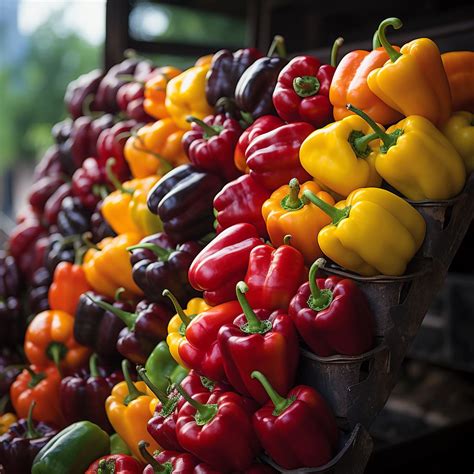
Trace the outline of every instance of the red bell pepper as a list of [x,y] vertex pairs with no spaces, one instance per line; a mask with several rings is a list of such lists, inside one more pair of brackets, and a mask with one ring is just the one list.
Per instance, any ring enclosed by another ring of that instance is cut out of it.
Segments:
[[251,376],[258,380],[267,392],[270,399],[267,404],[253,414],[253,426],[264,449],[277,464],[286,469],[294,469],[308,467],[318,467],[327,463],[331,459],[338,440],[338,433],[335,418],[330,408],[320,394],[310,386],[300,385],[290,390],[284,398],[274,389],[264,375],[258,371],[254,371]]
[[242,134],[239,139],[234,151],[234,163],[239,170],[247,173],[248,169],[246,162],[245,152],[251,141],[261,135],[284,125],[284,123],[280,118],[273,115],[265,115],[255,120]]
[[182,141],[184,149],[191,163],[201,170],[207,171],[216,174],[228,182],[238,177],[240,173],[234,163],[234,150],[242,131],[242,129],[238,121],[224,114],[213,115],[209,116],[202,120],[195,117],[190,117],[186,120],[192,123],[192,129],[184,134]]
[[94,209],[99,202],[108,195],[110,191],[106,185],[107,179],[105,169],[101,168],[95,158],[87,158],[82,164],[82,166],[75,171],[72,177],[72,194],[79,199],[84,206],[89,209]]
[[297,123],[287,124],[263,134],[252,140],[245,152],[246,159],[246,163],[250,170],[250,175],[258,182],[271,191],[275,190],[279,187],[286,184],[293,178],[297,178],[301,183],[313,178],[304,170],[300,163],[299,156],[299,150],[301,145],[308,135],[315,130],[310,124],[302,122]]
[[112,455],[107,455],[100,458],[92,463],[85,472],[85,474],[142,474],[143,470],[143,467],[140,462],[131,456],[120,454],[116,454]]
[[290,317],[281,310],[272,312],[264,309],[253,310],[247,301],[244,295],[249,289],[244,282],[238,282],[236,289],[237,297],[243,311],[232,323],[222,326],[218,334],[218,344],[223,358],[225,373],[232,386],[243,395],[252,397],[261,404],[265,403],[268,399],[268,395],[259,383],[251,378],[251,373],[256,368],[265,372],[278,390],[285,393],[293,386],[299,357],[298,335]]
[[353,280],[339,278],[334,276],[324,279],[320,278],[316,279],[316,274],[319,266],[324,263],[324,259],[319,259],[312,265],[309,275],[309,281],[302,285],[290,303],[289,313],[301,337],[312,351],[318,356],[329,356],[337,354],[350,355],[359,355],[371,349],[374,343],[374,322],[372,314],[365,296]]
[[203,296],[209,305],[214,305],[235,299],[235,284],[244,277],[247,270],[249,255],[252,249],[262,243],[255,227],[247,223],[239,223],[224,230],[199,253],[190,266],[188,273],[189,282],[194,289],[205,292]]
[[278,115],[288,123],[303,121],[309,123],[315,127],[319,128],[333,121],[332,106],[329,100],[329,92],[332,79],[336,70],[337,52],[343,42],[343,38],[337,38],[333,46],[330,65],[321,63],[317,58],[310,56],[298,56],[291,60],[289,64],[284,67],[279,76],[276,88],[273,94],[273,102]]
[[250,175],[244,175],[229,183],[218,193],[214,199],[214,208],[217,212],[216,218],[217,222],[216,232],[219,234],[223,230],[236,224],[243,223],[253,224],[261,237],[267,237],[266,225],[262,215],[262,204],[269,198],[271,194],[267,189],[258,183]]
[[191,396],[180,387],[176,387],[187,402],[181,408],[178,413],[176,423],[177,437],[183,448],[211,466],[224,472],[242,471],[251,466],[260,450],[260,445],[255,435],[252,425],[251,418],[256,407],[253,401],[240,396],[234,392],[225,392],[203,393]]
[[200,460],[190,453],[182,453],[170,450],[166,450],[156,453],[152,456],[147,448],[150,444],[142,440],[139,444],[139,449],[142,456],[148,464],[143,471],[143,474],[155,474],[159,473],[168,474],[191,474],[195,473],[195,468],[200,462]]
[[276,249],[268,245],[259,245],[250,252],[248,267],[244,282],[250,287],[246,297],[252,307],[274,310],[281,309],[286,311],[292,298],[296,293],[300,285],[306,280],[307,274],[302,254],[296,249],[288,245],[283,245]]

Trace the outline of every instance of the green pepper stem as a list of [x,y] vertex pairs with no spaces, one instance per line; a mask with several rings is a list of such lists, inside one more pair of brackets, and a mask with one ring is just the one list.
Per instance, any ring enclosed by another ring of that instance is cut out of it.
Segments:
[[[159,171],[163,174],[165,174],[170,171],[173,167],[167,159],[158,153],[147,148],[143,138],[134,132],[132,135],[135,139],[132,143],[132,145],[135,150],[149,154],[156,158],[160,163],[161,167]],[[140,142],[141,148],[136,145],[136,141]]]
[[320,87],[320,83],[317,77],[313,76],[307,76],[299,76],[294,78],[292,83],[294,91],[298,96],[302,98],[309,97],[315,95],[319,92]]
[[383,20],[380,24],[377,31],[379,40],[381,44],[384,48],[389,56],[391,61],[394,62],[403,55],[394,49],[394,48],[389,42],[386,37],[386,31],[385,31],[388,26],[391,26],[395,29],[400,29],[403,25],[402,21],[398,18],[393,17]]
[[107,160],[106,165],[106,175],[109,180],[117,190],[123,193],[133,195],[134,191],[133,189],[128,189],[124,187],[112,169],[116,162],[115,158],[111,157]]
[[289,194],[284,197],[280,203],[282,208],[289,211],[301,209],[304,205],[302,201],[299,197],[300,187],[298,180],[296,178],[292,178],[289,183]]
[[165,393],[154,384],[152,382],[147,375],[146,370],[143,366],[137,365],[136,369],[140,377],[147,386],[156,396],[160,402],[164,405],[168,402],[169,399],[166,393]]
[[175,309],[176,313],[180,318],[183,324],[187,327],[191,321],[191,318],[187,315],[186,314],[179,303],[175,297],[169,290],[165,289],[162,293],[163,296],[168,297],[171,301]]
[[204,425],[210,422],[217,415],[218,409],[218,404],[203,404],[192,398],[183,388],[180,384],[175,384],[174,386],[178,392],[196,411],[195,419],[196,423],[200,426]]
[[188,116],[185,120],[189,123],[194,123],[198,125],[203,131],[203,137],[207,139],[208,138],[219,135],[220,133],[223,129],[222,127],[217,127],[209,125],[202,120],[196,117],[192,116]]
[[125,289],[124,287],[119,287],[115,292],[114,297],[114,301],[118,301],[117,302],[121,301],[121,299],[126,290]]
[[271,57],[275,55],[275,52],[278,57],[282,58],[286,58],[287,56],[286,48],[285,43],[283,36],[279,35],[275,35],[269,49],[267,53],[267,57]]
[[325,259],[319,257],[312,265],[310,269],[309,276],[309,284],[311,292],[311,295],[308,300],[308,306],[312,309],[316,311],[321,311],[327,308],[331,303],[333,298],[333,294],[331,290],[327,289],[321,290],[318,285],[316,276],[318,269],[326,263]]
[[374,50],[381,47],[382,46],[380,42],[380,40],[378,34],[378,30],[376,30],[373,36],[372,43],[372,49]]
[[271,322],[267,320],[260,320],[255,313],[249,303],[245,295],[249,289],[247,285],[244,281],[239,281],[236,286],[236,293],[238,301],[242,309],[247,322],[248,323],[240,328],[245,332],[252,334],[256,334],[258,333],[263,334],[271,330],[272,326]]
[[291,246],[291,242],[292,236],[291,234],[288,234],[284,236],[283,240],[283,244],[289,246]]
[[67,353],[68,349],[64,344],[54,341],[49,344],[46,350],[48,357],[53,361],[59,372],[62,377],[62,372],[60,363]]
[[81,235],[81,239],[84,243],[86,245],[87,249],[94,249],[100,251],[100,248],[91,240],[92,238],[92,233],[90,232],[86,232]]
[[136,245],[131,246],[126,248],[127,251],[131,251],[137,249],[147,249],[152,251],[159,259],[163,261],[167,261],[170,255],[175,251],[174,249],[170,250],[164,248],[153,243],[148,243],[144,242]]
[[261,372],[257,371],[253,371],[251,374],[251,378],[259,381],[270,398],[275,408],[273,414],[274,416],[278,416],[287,408],[292,404],[294,400],[290,398],[285,398],[280,395],[272,386],[267,379]]
[[46,375],[42,372],[35,373],[31,368],[30,366],[25,366],[24,368],[30,375],[31,379],[28,384],[28,388],[33,388],[39,384],[40,382],[46,378]]
[[89,361],[89,368],[90,376],[95,378],[100,377],[100,373],[98,367],[98,356],[95,352],[90,356]]
[[331,66],[336,67],[337,65],[337,61],[338,53],[340,48],[343,44],[344,43],[344,39],[342,37],[338,37],[334,42],[331,51],[330,62]]
[[350,210],[350,206],[343,209],[339,209],[327,203],[309,190],[304,190],[304,196],[329,216],[332,220],[333,224],[337,225],[341,221],[349,216]]
[[87,246],[82,246],[75,249],[74,258],[74,265],[80,266],[83,262],[84,256],[88,249]]
[[150,446],[148,442],[141,440],[138,444],[139,450],[141,455],[146,462],[152,467],[154,474],[159,474],[171,472],[166,464],[160,464],[150,453],[147,448]]
[[42,436],[41,433],[36,430],[32,416],[33,416],[33,411],[36,405],[36,401],[32,401],[29,408],[27,418],[27,425],[26,438],[29,439],[34,439],[38,438]]
[[139,390],[133,382],[131,378],[128,366],[128,362],[125,358],[121,364],[122,370],[127,387],[128,391],[128,395],[124,398],[124,405],[126,406],[130,404],[134,400],[142,396],[147,395]]
[[126,325],[130,330],[133,330],[135,324],[138,317],[137,314],[128,312],[114,306],[107,302],[96,299],[86,293],[86,297],[88,298],[95,304],[105,311],[108,311],[120,318]]

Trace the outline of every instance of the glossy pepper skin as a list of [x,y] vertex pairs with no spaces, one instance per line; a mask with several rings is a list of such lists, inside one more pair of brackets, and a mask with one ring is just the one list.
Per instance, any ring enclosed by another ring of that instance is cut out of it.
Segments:
[[184,134],[183,139],[183,147],[191,163],[199,169],[213,173],[219,176],[226,182],[230,181],[236,178],[240,173],[235,166],[234,161],[234,149],[242,132],[242,128],[237,120],[228,116],[227,114],[217,114],[219,115],[209,116],[201,120],[195,117],[188,118],[188,121],[192,122],[192,129]]
[[312,265],[309,276],[309,281],[302,285],[290,303],[289,314],[297,329],[299,334],[314,354],[323,357],[339,354],[354,356],[362,354],[370,350],[374,343],[374,319],[365,296],[354,281],[349,279],[343,279],[333,276],[326,278],[316,278],[316,273],[320,265],[324,263],[324,259],[319,259]]
[[[67,87],[64,99],[66,105],[69,113],[74,120],[84,114],[84,103],[87,97],[96,92],[104,75],[102,71],[98,69],[96,69],[86,74],[81,75],[75,80],[70,82]],[[93,101],[90,105],[90,110],[93,111],[98,110]]]
[[212,174],[200,171],[192,165],[181,165],[168,173],[158,181],[148,194],[147,204],[150,211],[159,216],[163,224],[163,229],[171,238],[180,243],[192,240],[198,240],[213,230],[213,225],[212,203],[215,196],[220,190],[223,184],[219,178]]
[[294,247],[287,245],[282,245],[276,249],[268,245],[262,244],[251,250],[245,281],[249,288],[246,297],[252,307],[264,309],[271,311],[281,309],[286,311],[291,299],[296,293],[300,285],[305,281],[307,274],[302,254]]
[[301,145],[305,140],[314,130],[311,125],[303,122],[297,122],[282,126],[259,136],[250,143],[245,152],[246,159],[246,163],[250,170],[250,176],[269,190],[272,191],[283,185],[288,183],[292,178],[296,178],[301,182],[309,180],[310,176],[300,164],[299,155]]
[[165,118],[156,122],[150,123],[140,128],[127,140],[124,150],[124,154],[134,178],[139,179],[160,174],[164,174],[171,169],[172,166],[177,166],[189,162],[183,149],[182,140],[184,133],[170,118]]
[[256,229],[252,224],[244,223],[238,223],[220,232],[196,257],[189,268],[188,277],[190,284],[197,290],[204,291],[204,298],[211,306],[235,299],[235,284],[244,277],[247,270],[250,252],[262,242]]
[[255,367],[265,372],[270,379],[273,385],[283,392],[289,391],[294,382],[299,356],[299,349],[297,333],[290,317],[281,310],[273,311],[257,309],[254,311],[247,301],[244,295],[249,289],[244,282],[238,282],[236,289],[237,296],[243,312],[231,324],[227,324],[221,327],[217,336],[218,344],[223,360],[226,377],[235,390],[244,395],[252,398],[262,405],[268,400],[268,396],[259,383],[250,378]]
[[133,277],[135,282],[143,291],[145,296],[149,301],[162,302],[169,302],[161,294],[164,289],[169,289],[182,305],[192,297],[196,296],[196,292],[190,285],[187,278],[189,268],[194,259],[203,248],[201,244],[192,241],[178,244],[165,233],[157,233],[146,237],[136,245],[129,248],[131,255],[130,259],[133,266]]
[[68,196],[62,201],[60,210],[57,216],[57,227],[60,234],[64,236],[82,235],[89,230],[90,223],[91,211],[85,207],[79,199],[71,196]]
[[[389,43],[385,35],[385,30],[389,25],[399,30],[403,23],[397,18],[390,18],[381,22],[378,29],[378,38],[391,59],[385,65],[370,72],[367,78],[367,82],[371,91],[389,106],[406,116],[416,115],[424,117],[439,127],[451,116],[451,95],[448,80],[443,65],[438,47],[432,40],[425,38],[414,40],[404,45],[399,52]],[[407,84],[412,85],[407,88]]]
[[113,387],[123,379],[121,372],[113,372],[107,375],[106,371],[99,369],[97,363],[97,355],[93,354],[90,359],[88,372],[78,372],[74,375],[65,377],[61,382],[60,389],[60,405],[66,424],[69,425],[77,421],[86,420],[93,422],[109,433],[113,432],[112,428],[107,418],[105,410],[105,402]]
[[35,166],[33,176],[33,181],[35,182],[45,176],[50,176],[60,174],[62,173],[67,174],[66,170],[63,167],[59,158],[59,154],[58,149],[56,145],[52,145],[46,150],[44,154],[40,160]]
[[331,64],[323,64],[314,56],[298,56],[294,58],[283,68],[278,77],[277,84],[273,93],[273,103],[279,116],[287,122],[306,122],[318,129],[333,120],[332,106],[329,100],[331,82],[336,69],[337,52],[344,40],[339,37],[334,44],[331,56]]
[[284,244],[286,236],[291,236],[290,241],[291,245],[301,252],[307,264],[311,264],[315,258],[320,257],[322,253],[317,242],[317,236],[322,227],[330,223],[330,218],[312,203],[303,197],[304,190],[308,189],[329,204],[334,205],[335,201],[330,194],[324,191],[313,181],[309,181],[300,185],[296,179],[292,179],[288,185],[279,188],[262,204],[262,214],[273,246],[278,247]]
[[443,133],[448,139],[462,158],[465,165],[467,174],[471,173],[474,169],[474,113],[461,111],[459,112],[455,112],[446,123],[442,129]]
[[143,467],[141,463],[131,456],[119,454],[112,454],[103,456],[92,463],[85,472],[85,474],[100,474],[104,473],[125,474],[143,474]]
[[70,183],[66,182],[56,189],[56,190],[47,201],[43,210],[43,216],[45,224],[49,226],[54,226],[57,222],[58,216],[60,211],[62,207],[62,203],[65,198],[71,196],[72,191]]
[[[28,308],[31,314],[33,315],[46,310],[50,310],[48,296],[50,286],[52,283],[52,273],[45,267],[41,267],[34,272],[30,284],[30,290],[28,296]],[[24,333],[22,337],[24,340]],[[9,315],[11,317],[10,312]]]
[[81,421],[73,424],[61,431],[55,436],[39,451],[34,460],[32,470],[32,474],[48,474],[54,472],[62,472],[70,474],[83,474],[92,461],[108,453],[110,449],[109,435],[98,426],[88,421]]
[[143,107],[146,113],[158,120],[159,120],[169,117],[169,114],[165,107],[166,89],[168,82],[173,78],[179,75],[183,71],[171,66],[165,66],[154,70],[151,78],[146,81],[144,89],[144,98]]
[[441,55],[445,71],[449,82],[452,99],[452,105],[453,111],[466,111],[474,113],[474,94],[471,86],[474,79],[474,51],[453,51]]
[[87,158],[82,164],[82,166],[75,171],[72,180],[72,192],[74,196],[79,198],[84,206],[90,209],[94,209],[97,205],[109,192],[109,190],[106,185],[106,179],[105,170],[100,168],[95,158]]
[[166,92],[165,105],[168,112],[173,120],[182,130],[190,130],[190,124],[186,121],[187,117],[191,115],[196,117],[202,119],[208,115],[212,114],[213,110],[206,100],[205,90],[206,86],[206,76],[210,67],[209,63],[204,65],[191,67],[179,75],[171,79],[166,86]]
[[333,222],[322,229],[318,236],[318,242],[324,254],[339,265],[364,276],[370,276],[380,274],[398,276],[404,273],[407,265],[421,246],[425,236],[426,224],[420,213],[403,199],[386,190],[375,188],[365,188],[354,191],[343,201],[338,202],[334,208],[306,190],[304,195],[330,216]]
[[335,418],[329,406],[317,391],[308,386],[300,385],[293,388],[289,391],[285,392],[286,398],[273,388],[262,373],[255,371],[252,375],[260,382],[267,392],[270,398],[266,405],[255,412],[253,416],[253,427],[264,449],[275,462],[284,469],[295,469],[309,467],[318,467],[325,464],[331,460],[337,444],[338,434]]
[[216,217],[217,226],[216,231],[218,234],[224,230],[236,224],[243,223],[253,224],[261,237],[267,237],[267,231],[261,210],[263,204],[270,196],[270,192],[249,175],[244,175],[230,182],[214,197],[214,208],[217,212]]
[[[0,436],[7,432],[12,424],[17,422],[18,420],[14,413],[8,411],[9,399],[8,395],[1,395],[0,402]],[[3,377],[3,372],[2,375]]]

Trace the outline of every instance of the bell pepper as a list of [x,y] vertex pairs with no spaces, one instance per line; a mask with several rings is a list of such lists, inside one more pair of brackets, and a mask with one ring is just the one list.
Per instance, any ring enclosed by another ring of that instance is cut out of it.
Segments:
[[283,185],[288,183],[292,178],[296,178],[301,182],[308,181],[311,177],[300,164],[299,155],[301,145],[305,140],[314,130],[311,125],[303,122],[298,122],[285,125],[258,136],[250,143],[245,152],[246,159],[246,163],[250,170],[250,175],[258,182],[269,190],[272,191]]
[[7,432],[12,424],[17,422],[17,418],[15,414],[10,412],[7,412],[6,409],[9,402],[9,397],[5,393],[0,400],[0,436]]
[[272,311],[261,309],[253,310],[245,297],[248,287],[244,282],[239,282],[236,286],[237,298],[243,312],[230,324],[226,324],[221,327],[217,336],[218,344],[223,360],[226,377],[234,389],[243,395],[251,397],[261,404],[265,403],[269,399],[267,394],[260,385],[250,377],[255,367],[264,371],[278,390],[285,392],[291,388],[294,382],[299,356],[299,349],[297,333],[291,318],[282,310]]
[[[368,136],[380,138],[381,144],[373,149],[376,169],[379,175],[395,189],[411,200],[439,200],[452,198],[458,194],[464,186],[466,178],[466,172],[463,160],[449,140],[426,118],[419,116],[410,116],[389,128],[385,132],[369,117],[363,112],[349,106],[354,111],[368,123],[374,132]],[[427,168],[434,174],[427,176]]]
[[112,454],[110,455],[106,455],[99,458],[90,465],[85,472],[85,474],[143,474],[143,467],[141,463],[131,456],[120,454]]
[[219,178],[212,174],[200,171],[192,165],[181,165],[168,173],[158,181],[149,193],[147,202],[149,210],[153,213],[158,215],[163,223],[163,229],[174,240],[179,243],[202,238],[213,230],[213,223],[212,202],[215,196],[220,190],[223,184]]
[[122,363],[122,368],[125,380],[116,385],[112,390],[111,395],[107,398],[105,406],[108,418],[114,429],[122,438],[130,448],[134,456],[139,460],[144,461],[140,454],[138,447],[138,441],[143,440],[149,442],[153,450],[158,449],[158,446],[153,439],[148,433],[146,427],[151,415],[149,408],[150,402],[152,397],[146,392],[146,385],[143,381],[132,382],[128,369],[128,364],[125,359]]
[[320,394],[311,387],[304,385],[297,386],[289,391],[285,391],[286,399],[275,389],[261,372],[255,371],[251,374],[262,386],[268,394],[270,401],[253,414],[253,426],[264,449],[279,466],[285,469],[296,469],[321,466],[330,461],[337,446],[338,432],[334,416],[329,406]]
[[474,113],[461,111],[459,112],[455,112],[445,124],[442,130],[444,134],[448,139],[462,158],[463,160],[468,174],[474,170]]
[[272,244],[276,247],[283,245],[286,237],[291,237],[290,241],[292,246],[301,252],[307,264],[311,264],[316,258],[322,255],[316,238],[321,228],[330,223],[330,218],[312,203],[303,197],[304,190],[308,189],[333,206],[335,202],[330,194],[324,191],[313,181],[308,181],[300,186],[297,179],[292,179],[289,184],[279,188],[262,204],[262,213]]
[[[30,289],[28,295],[28,305],[31,315],[34,315],[46,310],[50,310],[48,297],[49,289],[52,283],[52,275],[46,267],[40,267],[33,275],[30,284]],[[24,338],[24,333],[26,330],[26,320],[23,323],[23,333],[20,338],[23,344]],[[11,318],[13,311],[6,314]]]
[[138,243],[141,238],[141,234],[131,233],[125,233],[113,238],[106,238],[97,244],[97,248],[92,248],[88,250],[84,257],[83,268],[88,282],[95,291],[108,297],[113,298],[117,289],[122,287],[125,288],[127,296],[141,295],[142,291],[134,282],[132,276],[132,268],[127,248]]
[[[68,111],[72,118],[75,119],[83,115],[84,115],[84,104],[88,98],[96,92],[102,79],[104,76],[103,72],[99,69],[95,69],[87,73],[80,75],[78,78],[68,84],[66,90],[64,100]],[[93,101],[89,107],[92,112],[98,110]]]
[[378,137],[372,133],[372,129],[361,117],[351,115],[314,132],[308,136],[301,146],[300,153],[300,161],[302,166],[320,185],[341,196],[346,196],[356,189],[366,187],[380,187],[382,180],[375,168],[376,153],[374,151],[375,144]]
[[254,226],[247,223],[238,223],[224,230],[203,249],[194,260],[189,268],[188,277],[190,284],[197,290],[204,291],[204,298],[211,306],[235,299],[235,284],[244,277],[247,270],[249,257],[251,250],[262,243]]
[[116,433],[115,433],[110,436],[110,454],[112,455],[116,454],[131,455],[130,449],[129,448],[120,436]]
[[21,372],[20,368],[23,361],[23,358],[17,352],[3,346],[0,349],[0,397],[5,398],[9,398],[8,395],[11,386],[13,382]]
[[144,91],[144,99],[143,106],[146,113],[158,120],[170,117],[165,105],[167,83],[173,78],[179,75],[182,71],[172,66],[165,66],[155,70],[151,78],[146,81]]
[[75,171],[72,177],[72,193],[75,197],[79,198],[84,206],[89,209],[94,209],[101,199],[102,199],[109,194],[109,190],[107,186],[107,180],[105,170],[100,168],[96,158],[87,158],[82,164],[82,166]]
[[245,277],[245,282],[249,288],[246,297],[252,307],[264,309],[271,311],[281,309],[286,311],[292,298],[296,293],[300,285],[306,280],[307,274],[302,254],[294,247],[287,245],[283,245],[276,249],[268,245],[259,245],[250,252],[248,268]]
[[179,75],[171,79],[166,86],[166,92],[165,105],[169,114],[176,124],[183,130],[190,130],[190,125],[186,118],[191,115],[201,119],[213,113],[212,107],[207,102],[205,93],[206,83],[206,76],[210,68],[209,64],[206,65],[195,66],[188,69]]
[[129,118],[135,120],[140,123],[147,123],[152,121],[155,119],[147,114],[144,108],[144,93],[145,89],[144,84],[145,80],[149,78],[153,73],[152,70],[144,81],[138,81],[133,78],[131,81],[124,84],[118,89],[116,96],[116,101],[121,111]]
[[113,230],[108,223],[104,218],[102,214],[102,207],[103,201],[100,201],[91,216],[90,221],[90,226],[91,240],[95,243],[99,242],[107,237],[114,237],[117,235]]
[[71,134],[73,121],[68,118],[53,125],[51,132],[55,143],[53,151],[58,154],[58,160],[61,165],[61,169],[65,171],[66,175],[71,176],[78,167],[74,162],[71,153]]
[[270,197],[270,192],[249,175],[244,175],[227,184],[214,198],[214,208],[216,212],[216,220],[217,224],[216,231],[218,234],[224,230],[236,224],[243,223],[253,224],[261,237],[267,237],[267,232],[264,219],[261,211],[263,203]]
[[192,397],[178,385],[177,389],[186,402],[179,411],[176,420],[176,429],[178,441],[184,449],[216,469],[223,471],[242,471],[250,466],[260,451],[260,447],[252,427],[251,418],[252,414],[255,410],[254,402],[244,398],[233,392],[218,392],[197,394]]
[[474,79],[474,51],[453,51],[441,55],[445,71],[449,82],[452,99],[452,105],[453,111],[466,111],[474,113],[474,94],[472,86]]
[[259,58],[250,65],[243,73],[240,77],[235,88],[235,100],[238,108],[247,113],[254,119],[264,115],[274,115],[275,111],[272,99],[272,95],[276,85],[279,73],[287,63],[284,39],[280,36],[275,36],[266,57]]
[[62,414],[60,410],[59,395],[59,389],[61,378],[56,366],[52,365],[40,370],[37,366],[26,366],[10,387],[10,398],[15,411],[20,418],[26,418],[32,402],[36,402],[36,407],[34,413],[34,420],[43,421],[60,427],[64,422]]
[[64,178],[59,175],[55,175],[51,176],[46,176],[42,178],[34,183],[29,191],[28,201],[32,208],[37,212],[41,213],[48,200],[61,185],[64,184]]
[[202,120],[196,117],[188,117],[188,121],[192,124],[192,129],[184,134],[183,139],[183,147],[191,163],[199,169],[219,175],[227,183],[240,175],[234,163],[234,149],[242,132],[242,128],[237,120],[228,116],[227,114],[210,115]]
[[74,315],[81,294],[91,290],[91,288],[86,279],[84,271],[81,265],[75,264],[68,262],[61,262],[56,268],[54,274],[53,281],[50,287],[48,295],[50,309],[59,310]]
[[174,360],[182,367],[186,367],[180,356],[179,348],[186,340],[186,328],[194,317],[210,308],[210,307],[202,298],[194,298],[189,300],[186,310],[182,309],[171,293],[165,290],[164,294],[170,298],[176,307],[176,314],[171,319],[168,325],[168,334],[166,340],[171,354]]
[[165,233],[158,233],[146,237],[137,244],[128,248],[131,253],[131,262],[133,266],[133,278],[135,282],[143,291],[148,301],[163,302],[168,303],[168,299],[163,297],[161,293],[168,288],[182,304],[198,293],[190,285],[187,278],[188,270],[193,260],[204,247],[198,242],[191,241],[178,244]]
[[[402,118],[401,114],[386,104],[370,90],[367,81],[367,77],[372,70],[383,67],[390,57],[378,40],[378,31],[374,36],[372,51],[358,50],[352,51],[345,55],[339,63],[335,71],[330,87],[329,98],[333,107],[334,120],[339,121],[353,113],[345,107],[349,103],[367,113],[378,123],[385,125],[394,123]],[[398,46],[393,48],[398,51]]]
[[58,174],[67,174],[67,170],[64,169],[61,162],[57,145],[53,145],[48,147],[39,162],[37,162],[34,168],[33,177],[33,181],[35,182],[42,178],[46,176],[50,176]]
[[105,411],[105,402],[111,391],[114,386],[123,379],[122,373],[116,371],[108,373],[104,370],[100,370],[97,364],[97,355],[93,354],[89,360],[89,371],[83,373],[79,372],[71,376],[66,377],[61,381],[60,388],[60,402],[61,410],[68,425],[77,421],[86,420],[93,422],[109,433],[113,432]]
[[386,104],[406,116],[417,115],[424,117],[438,126],[442,125],[451,115],[451,95],[448,80],[444,69],[439,50],[435,43],[427,38],[417,39],[405,44],[398,52],[387,40],[385,31],[388,26],[392,26],[396,29],[401,28],[402,22],[397,18],[388,18],[380,23],[378,30],[378,36],[380,41],[390,58],[385,65],[370,72],[367,78],[369,89]]
[[325,263],[324,259],[318,259],[312,264],[309,275],[309,281],[302,285],[290,303],[289,313],[301,337],[314,354],[323,357],[339,354],[350,356],[357,356],[370,350],[374,344],[374,319],[365,296],[354,281],[349,279],[343,279],[333,276],[326,278],[316,278],[316,274],[320,266]]
[[34,460],[32,470],[32,474],[49,474],[53,472],[62,472],[70,474],[83,474],[92,461],[107,454],[110,448],[109,435],[98,426],[88,421],[80,421],[69,426],[60,432],[55,436],[39,451]]
[[265,115],[258,118],[245,129],[239,139],[234,151],[234,162],[237,168],[241,171],[247,173],[249,172],[246,162],[245,152],[250,143],[256,138],[261,135],[284,125],[284,122],[278,117],[274,115]]
[[140,179],[159,174],[163,175],[173,167],[188,162],[182,143],[182,138],[184,133],[169,117],[164,119],[145,125],[137,130],[127,141],[125,145],[124,152],[125,157],[130,167],[133,177]]
[[68,236],[72,236],[81,235],[89,231],[90,224],[91,210],[87,209],[82,203],[80,199],[70,196],[69,196],[62,200],[61,209],[60,209],[57,216],[57,227],[60,234],[65,237]]
[[426,224],[420,213],[402,198],[384,189],[372,188],[365,188],[354,191],[344,200],[337,203],[334,208],[307,190],[304,195],[332,218],[332,223],[322,229],[318,236],[318,243],[324,254],[339,265],[364,276],[371,276],[379,274],[398,276],[404,273],[409,262],[421,246],[425,236]]
[[72,191],[71,184],[67,182],[58,187],[48,200],[45,205],[43,211],[43,217],[45,224],[49,226],[53,226],[57,224],[58,215],[61,210],[63,200],[67,197],[71,196]]
[[26,473],[31,472],[33,461],[38,452],[39,452],[59,430],[43,422],[35,423],[33,421],[32,415],[35,405],[34,400],[30,405],[27,418],[19,420],[10,425],[0,437],[0,465],[7,473]]
[[59,370],[73,370],[78,368],[86,362],[90,354],[90,350],[86,347],[82,346],[75,341],[73,334],[74,318],[69,314],[60,310],[50,310],[39,313],[30,323],[25,334],[24,352],[30,363],[42,367],[46,367],[53,361]]
[[322,64],[315,56],[298,56],[294,58],[281,70],[273,95],[273,104],[279,116],[288,123],[295,122],[307,122],[317,129],[333,121],[332,106],[329,100],[329,93],[332,79],[336,69],[338,51],[343,42],[343,38],[337,38],[332,48],[330,64]]

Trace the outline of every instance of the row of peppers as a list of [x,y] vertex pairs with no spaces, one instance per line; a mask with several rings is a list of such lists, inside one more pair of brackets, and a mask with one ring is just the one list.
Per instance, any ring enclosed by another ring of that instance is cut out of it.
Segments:
[[[363,293],[351,279],[315,278],[323,254],[339,265],[363,275],[401,275],[425,239],[425,220],[406,200],[445,199],[458,195],[472,166],[472,52],[440,54],[432,40],[418,39],[399,49],[389,44],[384,29],[402,27],[398,18],[382,21],[374,37],[373,52],[350,51],[336,67],[341,38],[335,41],[330,65],[322,65],[315,57],[301,56],[287,62],[282,38],[276,37],[266,57],[256,50],[221,51],[183,72],[171,67],[157,68],[138,58],[127,59],[104,74],[94,71],[69,85],[65,99],[72,118],[52,130],[57,143],[36,168],[29,209],[21,216],[0,263],[0,307],[4,376],[2,394],[9,391],[19,422],[7,413],[0,442],[0,464],[12,472],[47,472],[121,472],[272,472],[271,467],[256,462],[263,449],[282,468],[316,467],[330,460],[337,448],[338,430],[330,408],[313,388],[295,385],[300,341],[319,356],[360,354],[374,347],[373,316]],[[22,359],[11,350],[22,340],[29,365],[20,375],[14,365]],[[111,443],[108,434],[115,430],[129,448],[117,448],[122,454],[108,455]],[[136,383],[126,360],[117,368],[123,357],[137,366]],[[28,281],[28,309],[23,306],[24,280]],[[29,310],[34,316],[26,327],[25,315]],[[162,450],[152,456],[146,448]],[[403,92],[410,79],[411,93]]]

